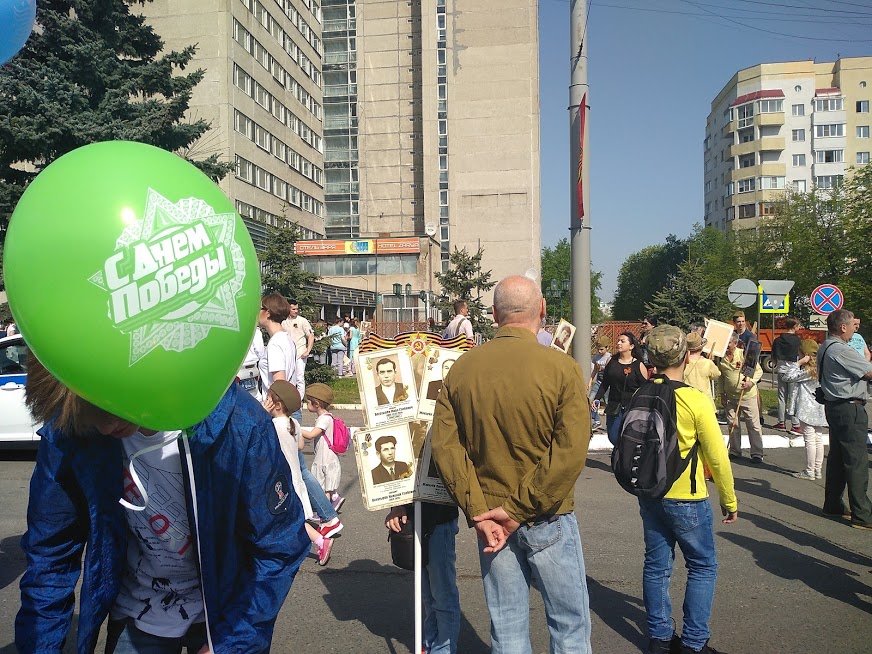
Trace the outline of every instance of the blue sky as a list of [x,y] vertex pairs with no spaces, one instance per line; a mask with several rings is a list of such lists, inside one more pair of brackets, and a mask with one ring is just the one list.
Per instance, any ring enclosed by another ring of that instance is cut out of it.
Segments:
[[[603,272],[602,300],[612,300],[619,268],[629,254],[651,244],[662,242],[669,233],[686,237],[695,222],[703,222],[703,176],[702,143],[711,101],[737,70],[765,62],[800,60],[834,61],[839,57],[872,56],[872,0],[605,0],[593,1],[588,15],[589,95],[589,157],[591,197],[588,213],[592,228],[592,256],[594,269]],[[570,193],[568,151],[569,0],[539,0],[542,218],[542,246],[551,246],[568,235]]]

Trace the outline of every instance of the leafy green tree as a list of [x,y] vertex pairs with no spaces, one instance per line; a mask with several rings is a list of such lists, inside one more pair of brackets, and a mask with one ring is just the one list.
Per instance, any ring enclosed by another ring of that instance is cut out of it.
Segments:
[[691,260],[679,265],[677,273],[671,277],[667,285],[661,288],[646,305],[646,313],[657,315],[661,322],[680,327],[687,330],[692,322],[704,317],[713,317],[722,315],[726,302],[725,294],[720,288],[712,286],[707,282],[705,267],[699,260]]
[[205,120],[188,121],[184,119],[193,89],[204,77],[203,69],[181,75],[195,54],[195,45],[162,54],[163,42],[141,16],[131,13],[129,5],[138,0],[39,0],[36,29],[21,52],[0,69],[0,242],[5,236],[5,228],[14,207],[27,185],[42,169],[66,152],[90,143],[109,140],[131,140],[149,144],[183,155],[217,181],[233,167],[219,161],[217,153],[200,160],[193,160],[192,147],[210,127]]
[[436,278],[441,288],[442,299],[436,305],[444,311],[450,311],[455,300],[466,300],[469,310],[469,316],[474,331],[480,333],[487,339],[493,335],[492,321],[486,316],[485,307],[481,299],[482,294],[490,290],[496,285],[496,281],[491,281],[492,271],[482,271],[483,248],[479,247],[476,253],[470,254],[465,247],[461,249],[455,247],[449,258],[449,270],[444,273],[436,273]]
[[619,271],[616,291],[613,304],[613,319],[618,320],[638,320],[646,313],[645,304],[650,301],[660,289],[668,285],[670,280],[678,271],[678,266],[687,260],[688,246],[687,241],[670,234],[665,243],[646,247],[630,255],[622,265]]
[[[561,306],[560,298],[554,298],[550,295],[553,281],[557,284],[556,288],[562,290],[562,283],[571,279],[571,246],[567,238],[563,238],[553,248],[549,247],[542,248],[541,261],[542,293],[545,295],[549,322],[555,322],[561,318],[560,312]],[[591,270],[591,323],[601,322],[603,318],[598,294],[601,289],[601,273]],[[564,314],[569,315],[571,308],[571,290],[566,290],[563,297]]]
[[313,273],[307,271],[302,268],[303,257],[295,253],[294,245],[300,238],[300,229],[294,225],[284,228],[269,226],[267,230],[266,246],[259,257],[262,269],[262,285],[264,294],[275,292],[298,301],[302,313],[312,321],[316,316],[316,308],[314,304],[314,297],[309,286],[320,278]]
[[872,239],[872,165],[850,170],[844,182],[833,189],[813,189],[806,193],[787,193],[775,206],[775,215],[760,220],[755,233],[746,235],[739,243],[739,255],[746,263],[754,279],[791,279],[796,283],[791,295],[798,300],[795,312],[804,320],[811,311],[808,299],[815,287],[824,282],[838,285],[845,295],[845,306],[859,316],[865,325],[872,317],[872,257],[868,254]]

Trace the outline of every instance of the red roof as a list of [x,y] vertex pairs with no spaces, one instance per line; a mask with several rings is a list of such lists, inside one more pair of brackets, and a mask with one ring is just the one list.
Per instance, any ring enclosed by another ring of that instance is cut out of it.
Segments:
[[750,102],[754,100],[766,98],[781,98],[785,97],[783,91],[779,89],[774,89],[770,90],[761,90],[737,97],[730,105],[730,107]]
[[816,89],[815,96],[837,95],[841,95],[841,89],[837,87],[829,87],[831,88]]

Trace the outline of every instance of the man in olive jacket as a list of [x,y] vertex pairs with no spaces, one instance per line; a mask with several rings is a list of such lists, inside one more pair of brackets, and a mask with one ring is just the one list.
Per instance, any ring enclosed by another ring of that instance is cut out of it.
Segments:
[[590,617],[581,540],[573,510],[575,481],[584,467],[591,434],[590,414],[582,371],[567,354],[540,346],[535,335],[545,315],[545,303],[537,284],[524,276],[504,278],[494,290],[494,318],[501,326],[493,340],[459,357],[439,394],[432,427],[432,451],[441,475],[450,493],[477,531],[485,595],[491,618],[492,653],[530,652],[529,623],[529,579],[534,578],[543,595],[552,641],[552,651],[590,653]]

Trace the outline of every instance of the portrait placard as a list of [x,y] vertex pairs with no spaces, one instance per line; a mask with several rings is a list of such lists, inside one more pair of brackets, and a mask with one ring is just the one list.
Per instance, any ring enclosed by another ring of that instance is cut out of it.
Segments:
[[407,348],[393,348],[356,355],[357,376],[367,427],[372,428],[414,420],[418,410],[418,395],[410,357]]
[[715,320],[708,320],[703,337],[705,340],[702,351],[713,356],[719,357],[723,357],[735,327],[731,324],[722,322]]
[[412,440],[409,425],[405,423],[376,429],[361,428],[356,431],[353,437],[353,443],[364,506],[371,511],[380,510],[412,502],[414,498],[416,461],[413,452]]
[[550,347],[557,349],[567,354],[576,330],[575,326],[562,318],[556,329]]
[[414,499],[429,502],[454,505],[455,503],[445,487],[438,473],[435,463],[432,458],[431,435],[428,427],[422,454],[419,459],[416,474],[416,485]]
[[436,401],[441,391],[444,379],[453,364],[463,353],[459,350],[434,347],[429,353],[424,370],[417,416],[419,420],[431,420],[435,409]]

